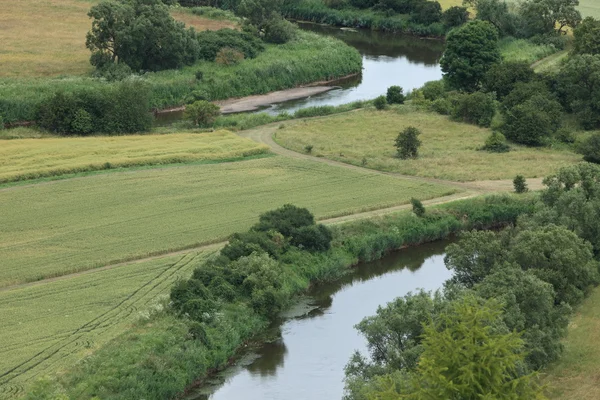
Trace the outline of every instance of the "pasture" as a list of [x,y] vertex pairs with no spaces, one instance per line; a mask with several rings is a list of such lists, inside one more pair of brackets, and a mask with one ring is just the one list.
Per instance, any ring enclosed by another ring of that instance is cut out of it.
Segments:
[[[2,57],[0,57],[0,77],[24,77],[70,75],[79,75],[91,72],[93,68],[89,63],[90,52],[85,48],[85,38],[92,25],[87,15],[89,9],[99,0],[21,0],[17,1],[0,0],[0,43],[2,43]],[[174,17],[199,30],[233,27],[235,23],[225,20],[217,21],[183,12],[174,12]]]
[[172,283],[179,277],[187,278],[198,264],[216,250],[209,250],[202,253],[196,252],[139,263],[131,264],[112,269],[94,271],[60,280],[0,291],[0,319],[2,326],[0,333],[0,398],[18,397],[24,387],[37,377],[53,374],[66,368],[128,329],[132,322],[140,318],[157,304],[157,298],[168,295]]
[[[448,117],[433,113],[415,111],[407,105],[386,111],[364,110],[311,120],[293,121],[275,133],[274,139],[281,145],[297,152],[304,152],[306,146],[313,145],[312,155],[374,169],[416,176],[462,181],[511,179],[519,173],[529,178],[542,177],[561,167],[581,160],[581,156],[567,150],[555,150],[547,148],[534,148],[512,145],[512,151],[505,153],[490,153],[478,150],[492,131],[477,126],[450,121]],[[409,126],[414,126],[422,131],[420,154],[418,159],[402,160],[396,157],[394,141],[400,131]]]
[[233,159],[266,153],[268,147],[238,136],[228,131],[221,131],[202,133],[184,133],[160,135],[97,136],[93,137],[31,139],[10,140],[4,141],[0,147],[0,183],[97,170],[147,165],[182,163]]
[[78,178],[0,189],[0,200],[6,213],[0,226],[0,253],[4,254],[0,271],[0,287],[52,277],[95,268],[110,264],[197,246],[201,244],[223,240],[232,233],[246,229],[255,222],[258,214],[288,203],[308,208],[319,218],[336,216],[408,203],[411,197],[427,199],[454,193],[455,189],[448,186],[402,179],[301,160],[289,159],[278,156],[231,163],[177,166],[101,174]]

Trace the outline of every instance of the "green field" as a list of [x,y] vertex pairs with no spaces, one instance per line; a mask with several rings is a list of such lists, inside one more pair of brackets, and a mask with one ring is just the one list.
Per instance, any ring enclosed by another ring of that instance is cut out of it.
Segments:
[[369,172],[358,172],[314,162],[271,157],[260,159],[221,164],[193,165],[121,172],[1,189],[0,201],[5,212],[0,230],[0,252],[4,255],[0,274],[0,287],[86,270],[117,262],[194,246],[223,239],[232,233],[248,228],[261,212],[289,203],[308,208],[320,218],[407,203],[412,196],[423,199],[437,197],[454,192],[453,188],[434,184],[402,180]]
[[55,373],[72,364],[129,328],[130,324],[144,315],[157,303],[157,298],[168,294],[172,283],[179,277],[188,277],[194,267],[215,250],[202,253],[192,252],[185,255],[173,256],[111,269],[91,272],[69,278],[0,292],[0,319],[2,326],[0,333],[0,398],[18,395],[26,384],[31,383],[33,378]]
[[[278,143],[287,148],[303,153],[306,145],[313,145],[312,154],[318,156],[366,167],[410,175],[464,181],[510,179],[519,173],[530,178],[545,176],[560,167],[579,161],[582,157],[567,150],[554,150],[547,148],[531,148],[514,145],[512,151],[500,154],[478,151],[491,131],[472,125],[454,122],[444,116],[433,113],[417,112],[406,106],[386,111],[364,110],[322,118],[288,123],[285,128],[277,131],[275,138]],[[408,126],[414,126],[422,130],[420,156],[414,160],[402,160],[395,157],[394,140],[400,131]]]
[[268,147],[238,136],[230,132],[221,130],[216,132],[191,134],[186,133],[163,135],[138,135],[103,137],[27,139],[4,141],[0,147],[0,183],[95,170],[144,165],[167,164],[200,161],[213,161],[239,158],[268,152]]

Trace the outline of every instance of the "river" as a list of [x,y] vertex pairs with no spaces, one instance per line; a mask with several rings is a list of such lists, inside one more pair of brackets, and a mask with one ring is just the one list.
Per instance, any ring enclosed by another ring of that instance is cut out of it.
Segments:
[[441,241],[395,252],[378,261],[360,264],[349,274],[339,281],[315,287],[281,320],[274,324],[271,334],[274,340],[243,356],[236,365],[224,371],[209,384],[196,390],[188,399],[233,400],[330,400],[341,399],[343,392],[344,367],[355,350],[366,352],[366,342],[353,327],[365,317],[375,314],[378,307],[419,288],[434,290],[441,287],[443,283],[452,274],[444,267],[443,256],[447,242]]
[[333,105],[338,105],[360,100],[372,99],[386,93],[388,87],[394,85],[401,86],[405,92],[421,87],[425,82],[442,79],[442,73],[439,62],[444,49],[444,44],[438,40],[423,39],[411,36],[394,34],[365,30],[344,30],[328,26],[306,23],[298,23],[301,29],[311,31],[316,33],[335,37],[356,48],[363,57],[363,70],[361,76],[342,82],[334,83],[341,88],[304,99],[290,101],[273,105],[264,111],[275,114],[286,111],[291,113],[298,109],[312,106]]

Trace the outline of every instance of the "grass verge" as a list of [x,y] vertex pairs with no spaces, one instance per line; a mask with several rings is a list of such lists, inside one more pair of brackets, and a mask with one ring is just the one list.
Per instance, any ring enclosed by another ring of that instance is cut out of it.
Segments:
[[[305,152],[308,145],[312,147],[313,155],[374,169],[418,176],[463,181],[511,179],[519,173],[529,178],[545,176],[558,168],[579,161],[582,157],[566,149],[534,148],[514,145],[509,153],[491,153],[478,150],[485,141],[491,130],[471,125],[454,122],[447,117],[438,114],[416,111],[409,106],[399,106],[386,111],[364,110],[312,120],[291,121],[276,132],[274,138],[280,145],[298,152]],[[400,131],[409,126],[415,126],[423,132],[420,138],[422,145],[417,159],[401,160],[395,156],[394,141]]]

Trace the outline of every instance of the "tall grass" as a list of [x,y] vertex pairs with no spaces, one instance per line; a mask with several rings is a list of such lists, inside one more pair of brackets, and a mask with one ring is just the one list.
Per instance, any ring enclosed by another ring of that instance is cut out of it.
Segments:
[[[184,69],[148,73],[139,78],[147,82],[151,91],[151,107],[158,109],[182,105],[186,96],[193,91],[201,91],[208,99],[215,100],[267,93],[272,91],[291,88],[317,81],[329,80],[360,72],[362,67],[362,59],[358,51],[338,40],[306,32],[299,32],[297,39],[284,45],[268,45],[266,50],[254,59],[248,59],[235,66],[222,66],[212,62],[203,61]],[[82,77],[70,77],[66,78],[44,79],[0,80],[0,114],[7,123],[18,121],[35,119],[37,107],[55,92],[60,90],[70,92],[86,87],[91,89],[113,84],[97,79]],[[203,73],[203,80],[197,80],[194,74],[200,69]]]
[[[191,384],[205,377],[209,371],[224,367],[227,361],[241,345],[257,335],[270,322],[239,300],[222,306],[223,311],[215,324],[207,324],[205,335],[195,339],[190,332],[191,323],[184,319],[178,319],[166,312],[139,324],[130,332],[121,336],[61,377],[55,386],[45,383],[39,384],[37,389],[42,392],[63,391],[78,398],[100,397],[118,399],[141,398],[173,398]],[[373,260],[401,247],[440,239],[464,229],[493,227],[513,223],[519,215],[530,212],[533,208],[532,197],[493,196],[468,200],[427,211],[426,217],[418,218],[411,213],[401,213],[371,220],[347,223],[334,229],[334,240],[332,249],[325,253],[296,252],[286,257],[284,283],[280,293],[287,297],[288,302],[315,282],[333,280],[348,272],[350,267],[359,261]]]
[[554,46],[549,44],[543,44],[537,45],[526,39],[517,39],[510,37],[506,37],[501,40],[499,44],[502,56],[505,61],[522,61],[530,63],[533,63],[555,53],[560,50]]

